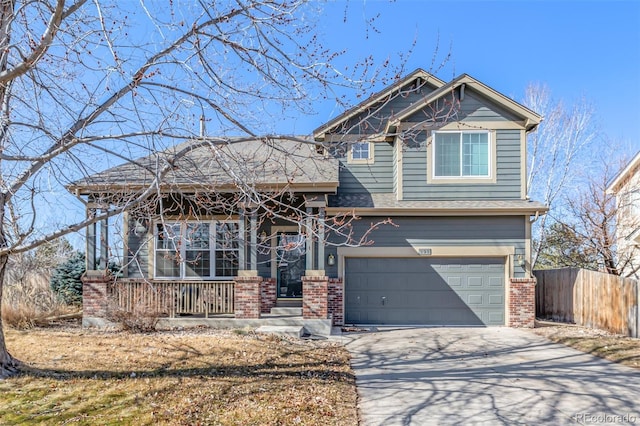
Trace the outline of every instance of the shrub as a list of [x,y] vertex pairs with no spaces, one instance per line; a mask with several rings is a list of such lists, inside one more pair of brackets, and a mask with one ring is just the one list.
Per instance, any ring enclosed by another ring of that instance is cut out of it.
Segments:
[[50,282],[52,290],[66,303],[71,304],[80,304],[82,301],[82,283],[81,278],[86,269],[85,256],[83,253],[77,252],[66,261],[58,265],[53,271]]
[[47,318],[68,314],[72,312],[57,296],[50,287],[50,281],[48,277],[38,272],[34,271],[18,281],[7,280],[5,284],[2,306],[2,319],[5,325],[18,329],[25,329],[48,324]]
[[159,319],[159,315],[156,311],[149,307],[144,305],[136,305],[132,311],[127,311],[117,306],[117,303],[111,303],[110,306],[108,315],[110,320],[120,325],[124,330],[141,333],[147,333],[156,331],[156,327]]

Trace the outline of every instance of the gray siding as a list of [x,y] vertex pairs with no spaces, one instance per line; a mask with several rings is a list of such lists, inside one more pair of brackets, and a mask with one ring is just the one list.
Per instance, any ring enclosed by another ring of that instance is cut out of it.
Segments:
[[420,92],[408,92],[404,95],[393,95],[396,97],[386,102],[375,105],[350,119],[343,125],[342,130],[351,134],[373,134],[379,132],[386,123],[389,118],[398,112],[421,100],[425,96],[434,90],[429,87],[423,87]]
[[[419,240],[421,244],[432,246],[514,246],[516,255],[525,255],[525,224],[529,217],[521,216],[508,216],[504,217],[392,217],[392,222],[398,226],[383,225],[372,231],[369,238],[374,243],[368,247],[412,247],[407,240]],[[381,218],[369,217],[364,217],[353,223],[353,238],[358,239],[374,225]],[[337,265],[333,267],[326,266],[326,271],[329,277],[338,277]],[[515,277],[524,277],[523,269],[514,262]],[[326,257],[332,252],[336,257],[338,249],[334,246],[328,246],[326,250]],[[335,244],[345,243],[334,235],[330,235],[329,240]]]
[[340,160],[339,179],[340,183],[338,191],[341,193],[361,193],[365,192],[370,193],[386,193],[393,192],[394,186],[394,176],[393,169],[394,149],[391,143],[384,142],[376,142],[374,149],[374,164],[347,164],[346,158]]
[[[466,200],[481,199],[521,199],[521,193],[521,147],[519,130],[497,130],[496,135],[497,179],[495,184],[427,184],[427,176],[428,170],[426,148],[426,144],[412,147],[405,147],[403,155],[403,195],[405,200],[451,200],[462,199]],[[426,136],[422,139],[426,141]]]
[[[427,108],[423,111],[419,111],[408,117],[405,121],[414,123],[423,121],[427,118],[432,118],[437,117],[437,121],[441,121],[445,118],[447,122],[456,121],[509,121],[518,120],[518,118],[494,103],[486,99],[480,94],[475,92],[467,86],[464,100],[459,103],[459,107],[452,110],[450,106],[451,96],[448,96],[449,103],[438,101],[433,108]],[[457,100],[460,91],[456,90],[455,93]]]

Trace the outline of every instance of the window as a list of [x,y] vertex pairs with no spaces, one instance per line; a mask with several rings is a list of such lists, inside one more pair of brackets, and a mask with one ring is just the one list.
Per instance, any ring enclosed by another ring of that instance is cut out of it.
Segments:
[[490,137],[488,132],[434,132],[433,163],[433,174],[435,178],[448,177],[467,177],[471,178],[478,177],[490,177]]
[[369,164],[373,163],[374,147],[372,143],[368,142],[361,142],[354,142],[351,146],[349,151],[348,160],[349,163],[358,163]]
[[352,145],[352,160],[365,160],[369,159],[369,142],[357,142]]
[[197,279],[226,278],[236,276],[238,269],[238,253],[240,249],[238,222],[202,221],[187,221],[171,223],[156,223],[155,268],[155,278]]

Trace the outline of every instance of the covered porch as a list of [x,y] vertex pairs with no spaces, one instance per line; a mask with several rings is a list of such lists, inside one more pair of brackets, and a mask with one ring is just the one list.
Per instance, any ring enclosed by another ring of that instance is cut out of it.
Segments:
[[[325,268],[327,258],[333,267],[334,258],[325,254],[326,236],[325,230],[326,196],[307,194],[304,198],[304,222],[290,223],[286,226],[269,224],[259,220],[260,209],[245,205],[235,213],[224,216],[233,219],[233,230],[237,238],[227,263],[232,262],[233,276],[214,280],[201,278],[179,279],[157,278],[160,263],[165,262],[150,254],[145,276],[135,276],[137,272],[125,267],[121,277],[105,273],[107,266],[103,260],[108,258],[109,242],[109,224],[107,218],[91,226],[87,231],[87,272],[84,278],[84,306],[83,323],[87,326],[104,325],[114,311],[156,315],[162,328],[191,326],[240,327],[249,320],[262,320],[267,323],[281,325],[320,320],[310,328],[316,330],[342,324],[342,279],[328,278]],[[128,263],[139,260],[139,253],[145,251],[151,253],[158,249],[158,226],[151,220],[141,220],[131,215],[125,215],[125,239],[128,253],[137,253],[128,259]],[[88,209],[88,215],[97,213]],[[219,257],[213,251],[211,258]]]
[[176,321],[190,317],[205,320],[221,319],[252,320],[267,318],[282,300],[295,304],[304,320],[317,319],[340,323],[342,314],[341,283],[335,301],[330,301],[331,288],[338,287],[337,266],[328,266],[326,224],[327,195],[336,193],[339,184],[338,161],[317,150],[315,144],[297,140],[263,138],[228,140],[204,137],[94,175],[72,184],[68,189],[85,203],[87,218],[104,217],[117,206],[126,205],[148,189],[159,176],[153,173],[161,162],[172,165],[158,183],[158,189],[142,201],[127,206],[122,219],[123,251],[121,272],[116,277],[107,273],[113,227],[106,218],[88,226],[86,232],[87,271],[84,281],[84,324],[93,325],[108,317],[108,309],[117,309],[132,313],[137,309],[149,309],[165,321]]

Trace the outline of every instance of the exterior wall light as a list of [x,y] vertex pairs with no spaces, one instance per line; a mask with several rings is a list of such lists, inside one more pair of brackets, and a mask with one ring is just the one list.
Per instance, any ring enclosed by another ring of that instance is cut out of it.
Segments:
[[329,254],[327,258],[327,265],[330,266],[334,266],[335,264],[335,256],[333,254]]
[[140,237],[146,234],[148,229],[148,224],[146,220],[144,219],[137,219],[134,226],[134,234],[139,237]]

